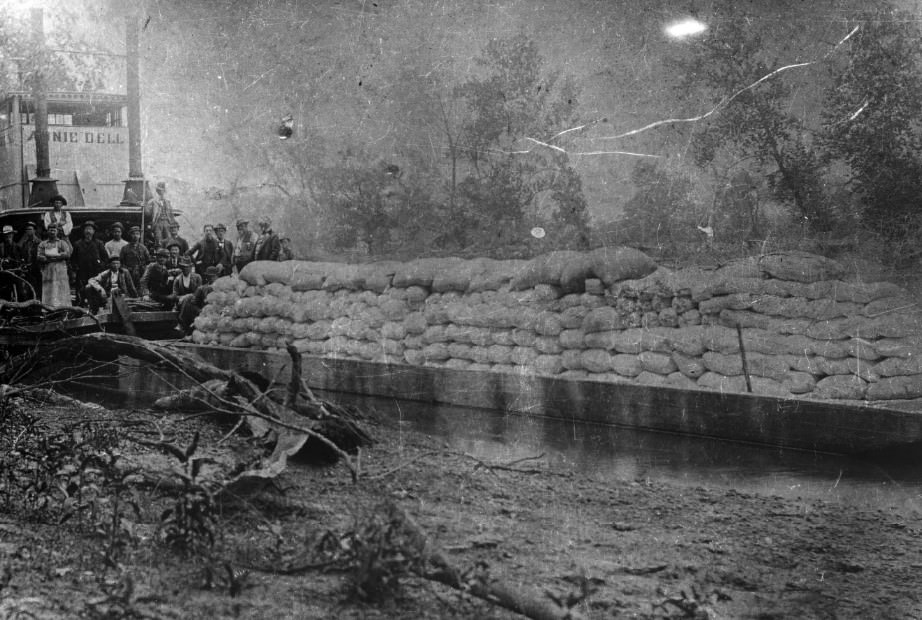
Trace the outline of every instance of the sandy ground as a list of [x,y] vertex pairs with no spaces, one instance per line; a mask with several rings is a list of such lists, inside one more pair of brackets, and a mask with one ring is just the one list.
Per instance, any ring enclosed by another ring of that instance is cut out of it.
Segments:
[[[552,468],[541,460],[490,464],[441,447],[441,440],[378,422],[371,427],[378,443],[362,452],[360,479],[353,484],[346,466],[292,465],[275,485],[282,493],[264,491],[224,506],[216,526],[217,540],[209,552],[185,555],[164,547],[156,525],[165,504],[164,489],[135,488],[140,510],[111,566],[103,561],[107,538],[83,518],[60,522],[59,510],[29,511],[9,500],[0,505],[0,618],[506,618],[521,617],[472,596],[398,570],[413,559],[391,553],[393,582],[377,600],[364,601],[355,590],[355,576],[365,574],[341,561],[358,532],[375,533],[377,507],[390,500],[414,518],[432,546],[440,548],[449,561],[479,583],[500,582],[542,602],[574,596],[574,612],[586,618],[909,618],[922,617],[920,532],[922,519],[832,504],[654,483],[595,480]],[[182,427],[181,434],[200,428],[202,445],[214,445],[227,429],[197,418]],[[126,420],[150,417],[139,412],[93,411],[94,423],[127,429]],[[44,414],[72,420],[91,415],[86,411],[51,409]],[[119,450],[140,455],[145,450],[121,435]],[[337,551],[322,555],[316,550],[325,533]],[[248,450],[245,439],[223,443],[230,449]],[[309,563],[326,565],[281,574]]]

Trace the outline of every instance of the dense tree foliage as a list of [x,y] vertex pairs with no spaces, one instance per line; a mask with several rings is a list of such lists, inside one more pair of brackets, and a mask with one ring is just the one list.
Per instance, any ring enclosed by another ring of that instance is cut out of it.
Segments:
[[[683,77],[676,86],[686,101],[712,99],[714,107],[692,126],[688,140],[695,165],[709,174],[713,199],[710,217],[726,239],[763,236],[765,219],[759,208],[771,201],[787,206],[791,222],[810,234],[852,232],[857,221],[869,231],[892,241],[913,238],[922,227],[916,204],[922,192],[922,49],[917,45],[922,35],[917,19],[886,6],[854,16],[843,26],[856,31],[830,48],[825,56],[804,62],[784,64],[762,38],[760,29],[731,6],[714,12],[711,34],[693,43],[676,63]],[[648,203],[652,200],[664,201],[662,210],[675,198],[664,194],[666,174],[639,167],[633,178],[639,194],[628,204],[629,229],[649,226]],[[794,67],[810,67],[811,86],[824,96],[810,99],[815,113],[793,112],[793,102],[805,80],[788,70]]]
[[[680,93],[708,96],[715,101],[715,112],[695,125],[690,140],[695,164],[710,172],[717,205],[734,208],[722,200],[739,170],[746,170],[765,179],[765,189],[772,197],[789,205],[792,217],[807,221],[815,232],[827,230],[831,224],[828,205],[820,189],[819,166],[810,144],[804,137],[808,130],[804,120],[790,113],[792,87],[783,74],[762,80],[782,65],[764,45],[760,31],[730,6],[716,13],[713,19],[718,25],[709,35],[691,44],[690,53],[676,61],[683,77],[677,85]],[[741,232],[758,235],[758,213],[748,216],[749,226]]]
[[581,182],[566,153],[552,146],[555,135],[576,123],[578,90],[574,82],[555,73],[545,74],[537,43],[525,35],[519,34],[508,38],[491,40],[475,62],[485,76],[472,78],[455,89],[456,96],[466,101],[469,115],[463,127],[465,141],[461,152],[468,165],[467,175],[457,188],[464,216],[459,233],[483,235],[498,225],[520,233],[536,224],[547,224],[567,238],[580,237],[589,222]]
[[656,164],[646,161],[640,161],[635,167],[632,173],[632,182],[638,190],[625,206],[624,227],[618,231],[618,238],[625,242],[659,245],[692,240],[697,236],[697,216],[691,207],[693,203],[690,196],[692,185],[688,178],[680,174],[671,174]]
[[918,20],[913,16],[896,10],[861,14],[855,21],[860,28],[849,42],[848,56],[831,65],[832,82],[827,90],[823,118],[822,141],[828,160],[844,162],[848,168],[848,186],[862,198],[860,218],[869,229],[891,239],[900,239],[917,234],[922,226],[922,215],[919,211],[919,198],[922,194],[922,49],[919,45],[922,35]]

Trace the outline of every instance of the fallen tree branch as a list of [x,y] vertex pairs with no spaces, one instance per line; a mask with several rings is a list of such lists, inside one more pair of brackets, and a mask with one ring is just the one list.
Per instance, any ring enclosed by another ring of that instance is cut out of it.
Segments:
[[[223,403],[239,411],[238,413],[229,408],[225,413],[247,416],[248,424],[253,418],[267,422],[276,435],[276,446],[261,470],[249,470],[237,477],[276,475],[284,468],[287,457],[299,451],[309,437],[317,440],[332,451],[347,464],[353,481],[357,481],[359,473],[349,454],[320,432],[320,422],[304,416],[305,410],[318,418],[331,417],[329,409],[320,401],[298,404],[298,410],[287,408],[275,402],[247,378],[235,372],[219,368],[183,351],[130,336],[99,333],[93,333],[40,344],[32,351],[13,358],[0,368],[0,382],[9,383],[8,378],[14,376],[19,380],[25,379],[22,368],[46,370],[61,361],[83,358],[109,359],[121,355],[180,372],[195,382],[202,383],[217,379],[226,382],[232,391],[240,395],[245,403],[234,402],[210,390],[213,395]],[[258,423],[254,435],[262,435]]]
[[421,528],[407,512],[392,502],[388,502],[387,508],[390,513],[390,518],[399,522],[401,527],[405,528],[415,540],[423,542],[425,556],[422,566],[426,568],[418,572],[419,576],[467,593],[535,620],[578,620],[581,616],[572,609],[567,609],[527,594],[510,585],[496,579],[473,579],[465,580],[462,572],[451,564],[442,551],[433,545]]

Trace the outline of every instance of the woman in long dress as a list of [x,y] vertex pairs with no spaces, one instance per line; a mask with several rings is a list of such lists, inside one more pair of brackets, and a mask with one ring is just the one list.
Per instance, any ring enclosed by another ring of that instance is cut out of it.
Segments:
[[37,258],[42,267],[42,302],[46,305],[57,307],[72,306],[71,297],[67,267],[67,263],[72,253],[72,247],[67,240],[58,237],[58,227],[55,223],[48,226],[48,238],[39,245],[37,253]]

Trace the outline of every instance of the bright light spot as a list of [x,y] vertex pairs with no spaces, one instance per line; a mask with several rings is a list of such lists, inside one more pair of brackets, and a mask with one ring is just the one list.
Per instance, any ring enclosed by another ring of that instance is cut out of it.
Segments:
[[699,34],[707,30],[707,25],[693,18],[687,18],[685,20],[671,24],[665,27],[665,33],[669,36],[675,38],[682,38]]
[[541,227],[534,227],[530,232],[533,237],[539,239],[544,238],[547,232]]

